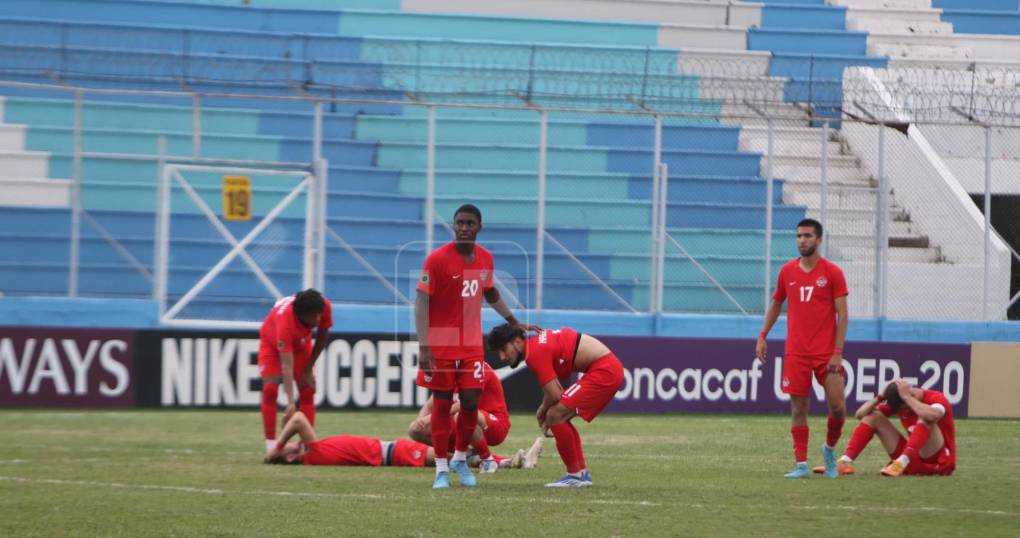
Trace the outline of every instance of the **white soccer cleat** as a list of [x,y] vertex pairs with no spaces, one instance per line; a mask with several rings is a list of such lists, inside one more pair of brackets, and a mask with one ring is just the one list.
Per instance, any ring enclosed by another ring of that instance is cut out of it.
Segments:
[[499,467],[499,463],[494,459],[490,458],[490,459],[481,460],[479,464],[479,474],[495,474]]
[[540,435],[525,453],[523,457],[521,468],[526,469],[530,469],[536,467],[543,448],[544,438]]

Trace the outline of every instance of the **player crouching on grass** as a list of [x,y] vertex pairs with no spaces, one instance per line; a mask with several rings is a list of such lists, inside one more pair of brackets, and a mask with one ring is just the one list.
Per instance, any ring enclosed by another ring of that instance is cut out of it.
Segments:
[[[266,455],[263,461],[267,464],[294,464],[315,465],[424,467],[436,464],[432,447],[405,438],[387,442],[376,438],[350,435],[336,435],[319,439],[306,416],[298,410],[286,424],[277,443]],[[534,468],[539,454],[519,452],[512,462],[511,468],[522,468],[526,463]],[[300,442],[287,442],[294,436],[300,436]]]
[[[901,378],[887,385],[883,392],[864,404],[856,413],[856,417],[861,421],[852,434],[845,453],[838,461],[840,474],[854,474],[853,462],[877,433],[892,461],[880,472],[885,476],[896,477],[903,475],[951,475],[955,469],[956,448],[955,443],[955,430],[951,404],[943,393],[914,387]],[[909,436],[904,437],[889,419],[895,413]],[[814,472],[820,472],[821,467]]]
[[[546,484],[546,487],[588,487],[592,485],[592,477],[586,466],[580,436],[570,420],[578,415],[589,423],[598,415],[615,395],[624,381],[624,371],[620,360],[599,340],[565,327],[558,330],[544,330],[528,338],[523,327],[504,324],[492,329],[488,337],[488,347],[499,354],[501,360],[514,368],[523,360],[536,377],[543,390],[544,398],[536,414],[541,431],[547,435],[550,430],[555,438],[558,451],[567,468],[567,474],[557,481]],[[564,391],[560,380],[566,380],[573,371],[585,374],[576,382]]]

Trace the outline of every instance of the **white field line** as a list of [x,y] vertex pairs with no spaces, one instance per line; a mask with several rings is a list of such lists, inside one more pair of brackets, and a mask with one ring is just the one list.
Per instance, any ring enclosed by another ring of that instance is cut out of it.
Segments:
[[[345,498],[380,500],[413,498],[408,496],[348,493],[328,493],[252,490],[232,490],[183,486],[135,484],[81,480],[46,479],[5,476],[0,476],[0,481],[4,481],[61,486],[79,486],[156,491],[164,491],[218,495],[233,494],[237,495],[291,497]],[[813,506],[790,506],[800,510],[837,510],[863,512],[919,513],[946,513],[997,516],[1014,516],[1012,513],[996,510],[983,510],[930,507],[859,506],[849,505],[835,505]],[[691,504],[663,502],[616,500],[610,499],[585,499],[586,504],[641,506],[655,507],[660,506],[712,510],[746,508],[719,504]],[[492,496],[492,500],[501,500],[547,504],[576,504],[577,500],[569,498],[561,499],[542,497],[501,497]],[[416,500],[421,496],[414,496]]]

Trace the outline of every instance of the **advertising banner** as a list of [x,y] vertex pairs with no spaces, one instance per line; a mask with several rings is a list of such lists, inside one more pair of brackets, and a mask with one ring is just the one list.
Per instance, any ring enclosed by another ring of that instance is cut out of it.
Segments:
[[[625,383],[607,410],[622,412],[662,412],[667,411],[737,413],[789,413],[789,398],[781,391],[783,341],[769,340],[770,355],[764,364],[754,358],[754,340],[629,337],[606,337],[601,339],[621,358],[625,368]],[[967,344],[949,344],[846,342],[844,354],[847,405],[850,412],[882,390],[893,378],[902,377],[925,388],[944,392],[954,407],[954,415],[967,417],[971,345]],[[813,413],[826,410],[822,388],[815,380],[811,397]]]
[[105,407],[134,405],[133,367],[134,363],[134,332],[126,330],[101,330],[62,328],[28,328],[0,327],[0,406]]
[[[259,343],[257,333],[250,331],[168,331],[140,331],[138,338],[138,355],[147,358],[138,368],[138,405],[168,407],[257,407],[261,402],[261,382],[257,362]],[[316,390],[316,406],[324,409],[419,408],[428,399],[428,391],[415,385],[418,363],[418,345],[411,335],[375,334],[331,334],[329,343],[315,364]],[[541,398],[532,376],[526,373],[504,381],[505,390],[516,395],[507,399],[516,409],[536,409]],[[281,391],[279,401],[285,404],[285,397]]]

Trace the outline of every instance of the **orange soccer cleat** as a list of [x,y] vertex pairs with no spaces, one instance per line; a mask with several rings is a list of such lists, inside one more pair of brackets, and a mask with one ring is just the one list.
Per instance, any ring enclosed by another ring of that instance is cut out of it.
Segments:
[[885,476],[892,477],[898,477],[904,474],[906,468],[897,460],[892,460],[886,467],[881,470],[881,474]]
[[[850,475],[855,474],[855,469],[852,463],[846,463],[842,461],[837,461],[837,467],[840,475]],[[814,474],[823,474],[825,470],[825,465],[821,465],[816,467],[812,470]]]

